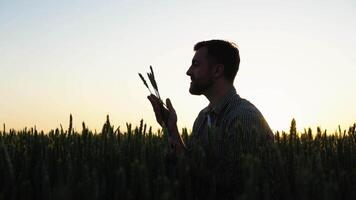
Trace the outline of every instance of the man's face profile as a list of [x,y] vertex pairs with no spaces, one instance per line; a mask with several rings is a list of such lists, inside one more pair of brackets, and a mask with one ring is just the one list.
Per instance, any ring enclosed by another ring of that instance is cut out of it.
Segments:
[[208,57],[208,49],[205,47],[201,47],[203,48],[198,49],[195,54],[192,60],[192,63],[186,74],[191,77],[191,81],[190,85],[189,92],[194,95],[200,95],[205,93],[208,88],[214,83],[211,73],[211,69]]

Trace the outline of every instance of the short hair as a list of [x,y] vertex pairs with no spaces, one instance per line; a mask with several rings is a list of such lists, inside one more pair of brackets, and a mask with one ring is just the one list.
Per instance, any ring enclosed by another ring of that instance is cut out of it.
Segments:
[[239,65],[240,61],[239,51],[236,44],[235,43],[223,40],[211,40],[207,41],[203,41],[199,42],[194,45],[194,51],[196,51],[201,48],[203,47],[207,47],[208,53],[210,59],[213,63],[220,64],[224,65],[224,75],[227,80],[231,82],[233,82],[237,73],[239,69]]

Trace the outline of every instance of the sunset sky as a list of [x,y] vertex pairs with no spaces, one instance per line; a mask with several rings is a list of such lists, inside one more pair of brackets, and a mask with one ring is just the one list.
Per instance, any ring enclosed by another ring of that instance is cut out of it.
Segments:
[[356,122],[356,0],[317,0],[313,1],[299,0],[259,1],[255,0],[237,1],[137,1],[32,1],[0,0],[0,124],[5,123],[7,128],[20,129],[36,125],[37,129],[46,131],[57,128],[60,124],[68,128],[69,114],[73,115],[76,130],[81,131],[81,124],[84,120],[89,128],[100,130],[108,113],[113,124],[125,130],[126,121],[137,125],[142,118],[150,125],[157,127],[152,109],[146,97],[149,94],[136,73],[147,73],[151,64],[154,68],[161,96],[170,98],[177,112],[179,127],[187,127],[190,131],[197,113],[209,103],[204,96],[193,96],[189,94],[190,78],[185,74],[194,55],[193,46],[199,41],[213,39],[224,39],[238,43],[241,59],[240,68],[234,84],[239,95],[253,103],[263,114],[273,130],[288,130],[291,119],[295,118],[299,129],[319,126],[332,132],[340,125],[344,129]]

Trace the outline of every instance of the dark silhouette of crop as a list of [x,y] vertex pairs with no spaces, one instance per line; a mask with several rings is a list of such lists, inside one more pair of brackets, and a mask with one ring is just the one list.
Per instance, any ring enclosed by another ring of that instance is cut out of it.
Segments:
[[[156,133],[141,120],[139,126],[133,128],[131,124],[126,124],[127,131],[122,131],[112,125],[108,117],[100,133],[94,133],[83,123],[81,132],[74,131],[71,118],[69,127],[66,131],[63,128],[52,130],[47,133],[32,128],[19,131],[3,129],[0,133],[0,199],[155,199],[322,199],[356,199],[356,123],[347,130],[328,135],[319,128],[315,134],[309,129],[297,134],[296,124],[293,119],[289,133],[275,132],[274,143],[266,143],[263,136],[251,130],[244,130],[240,127],[236,127],[236,134],[220,138],[216,137],[220,133],[209,131],[210,147],[203,146],[189,134],[186,128],[182,130],[182,137],[187,145],[191,147],[188,153],[174,156],[168,154],[167,135],[159,129]],[[215,149],[223,147],[223,157],[217,155]]]

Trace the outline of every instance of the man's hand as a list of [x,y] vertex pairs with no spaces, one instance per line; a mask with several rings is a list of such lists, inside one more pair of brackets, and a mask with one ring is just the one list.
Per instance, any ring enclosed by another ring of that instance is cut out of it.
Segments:
[[179,134],[177,126],[177,116],[175,110],[172,105],[170,100],[166,98],[166,104],[168,108],[167,110],[164,106],[162,102],[155,96],[152,93],[151,95],[147,97],[150,101],[154,110],[157,122],[163,127],[164,124],[168,130],[170,134],[168,139],[169,141],[170,146],[176,150],[179,151],[184,150],[185,146]]
[[166,127],[166,128],[170,129],[175,127],[177,122],[177,116],[175,111],[169,99],[166,100],[166,102],[168,109],[166,109],[163,105],[163,104],[155,95],[151,94],[151,95],[147,97],[150,101],[154,110],[157,122],[163,127],[164,122]]

